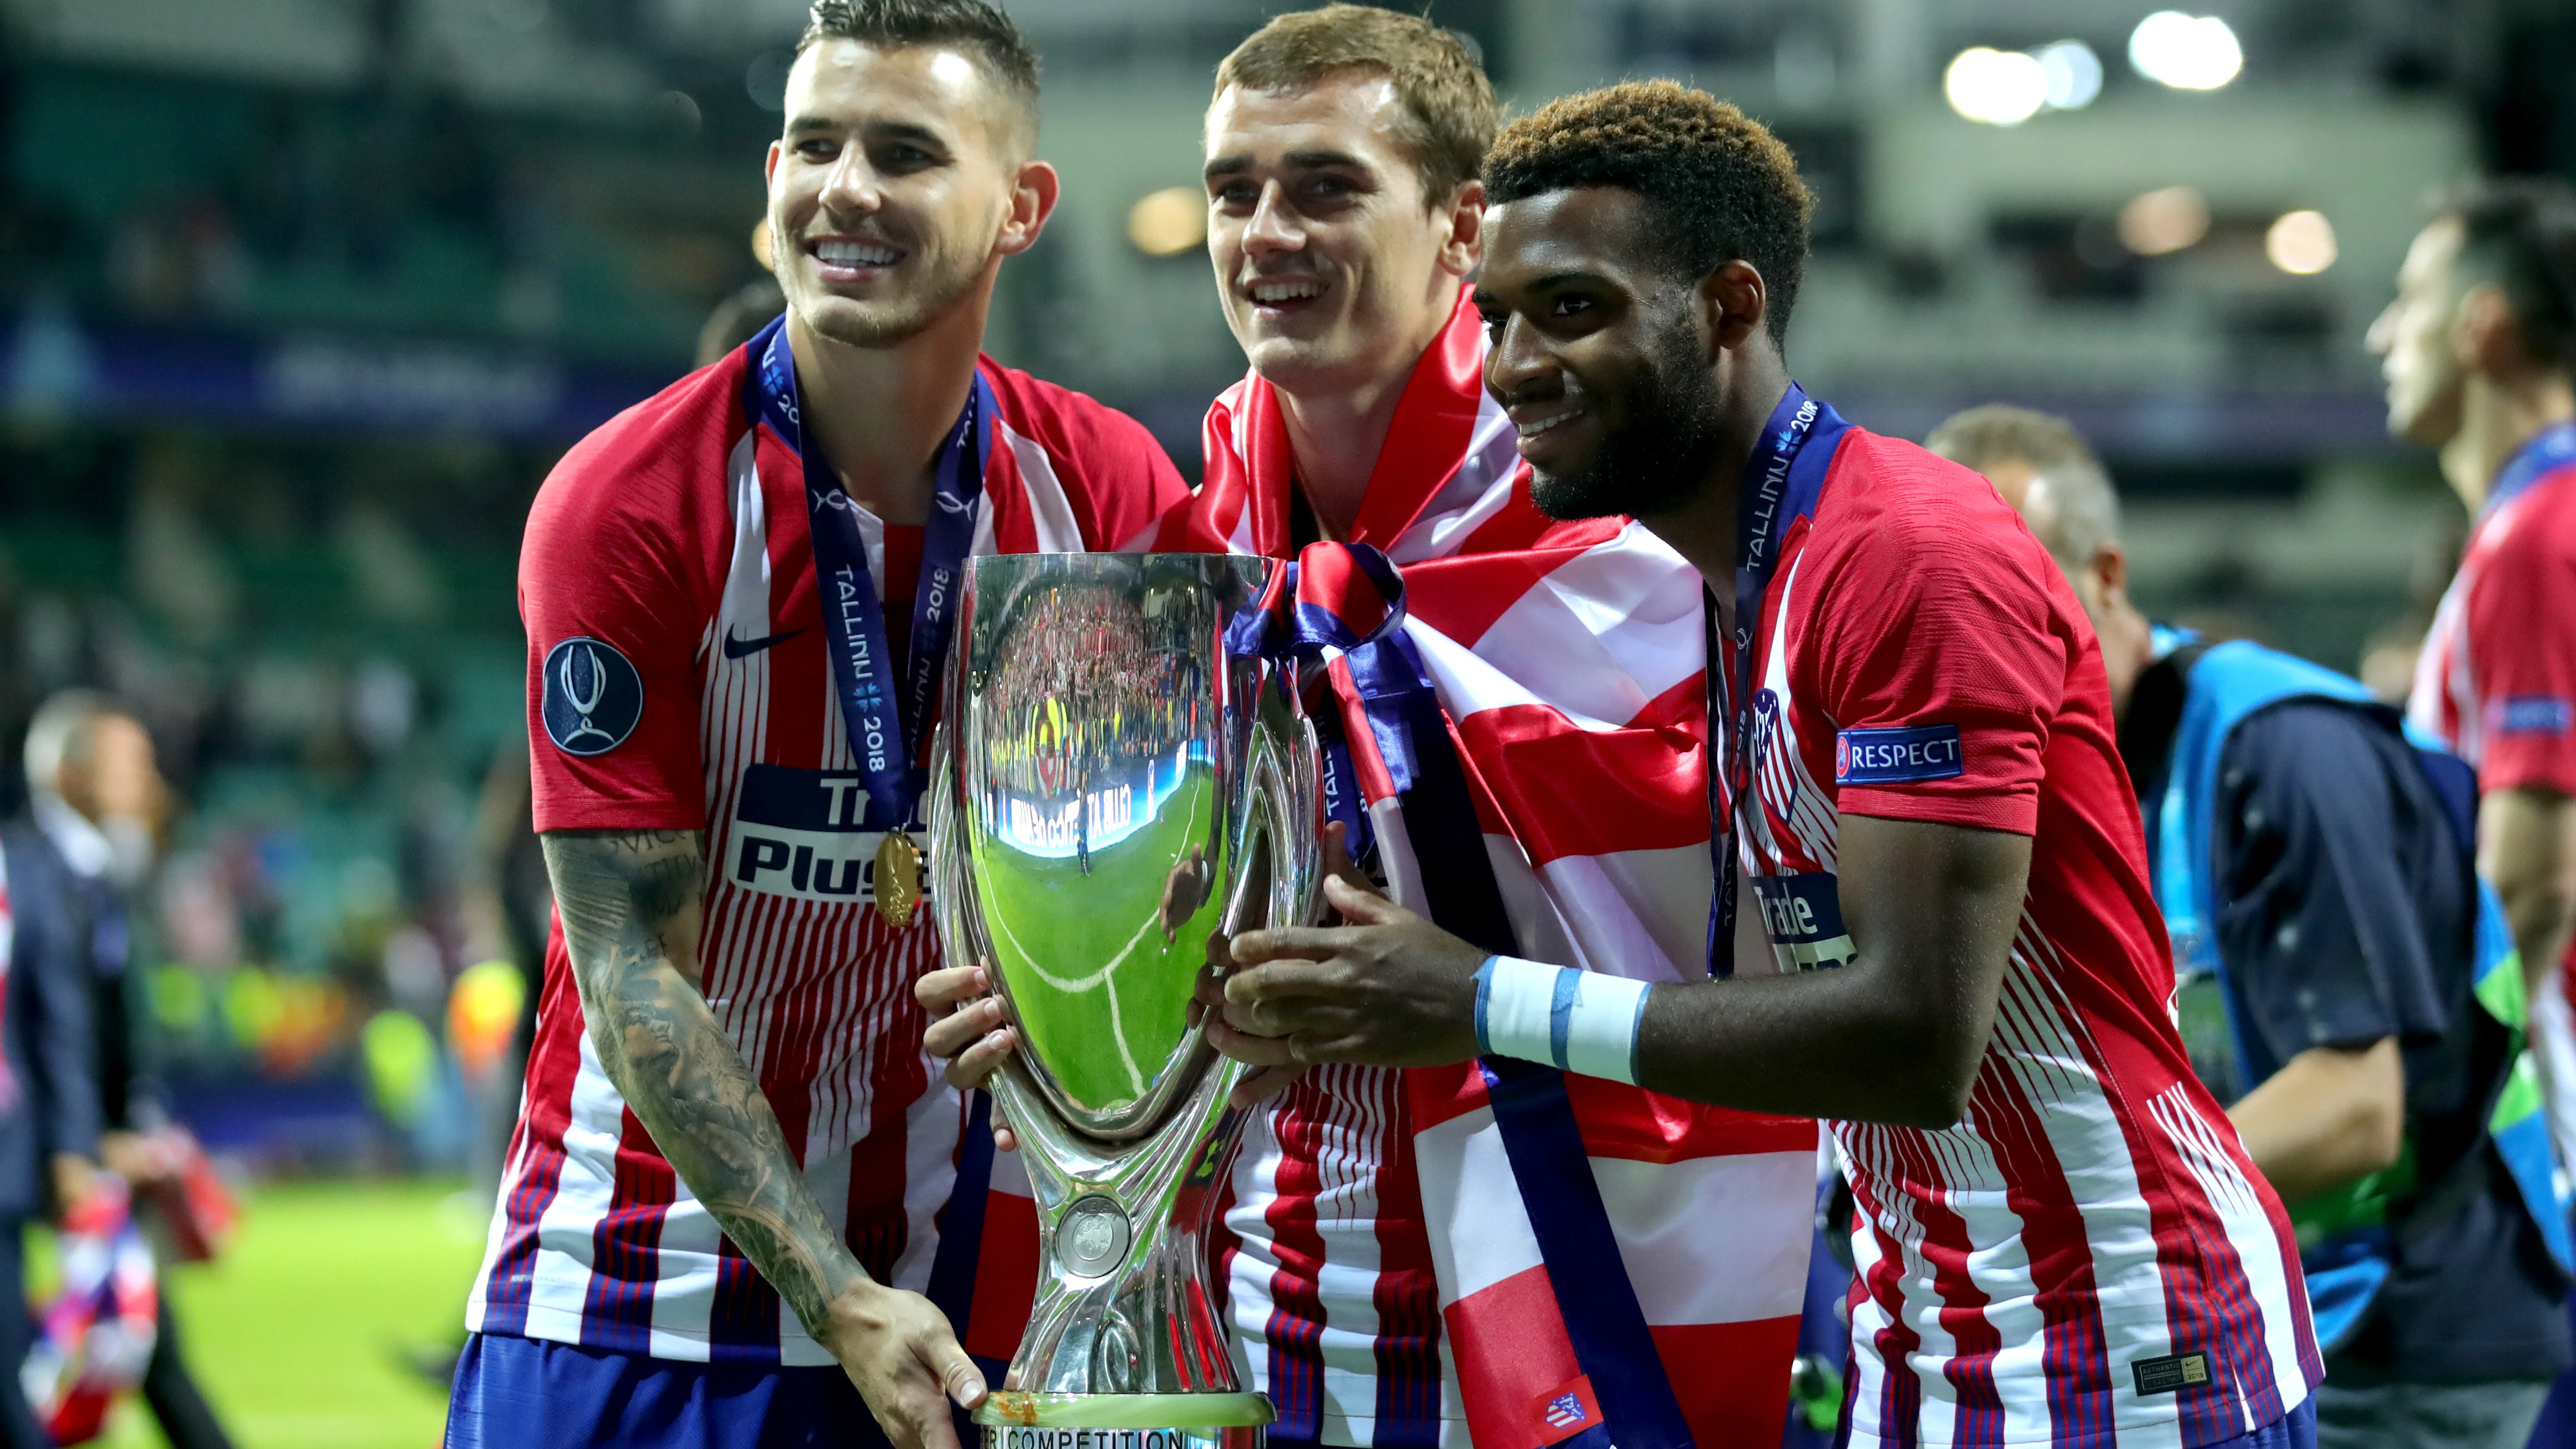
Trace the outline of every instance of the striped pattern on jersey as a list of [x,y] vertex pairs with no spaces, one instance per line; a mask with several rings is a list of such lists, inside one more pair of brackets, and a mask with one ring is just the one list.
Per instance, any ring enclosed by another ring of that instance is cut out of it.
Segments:
[[[2530,577],[2565,580],[2566,567],[2530,569],[2510,578],[2512,561],[2490,578],[2499,553],[2518,533],[2521,558],[2576,552],[2567,535],[2570,491],[2576,489],[2576,467],[2546,469],[2507,497],[2493,499],[2472,521],[2457,571],[2442,595],[2420,651],[2407,709],[2409,720],[2480,772],[2482,788],[2555,787],[2568,772],[2567,735],[2504,737],[2503,759],[2495,758],[2495,729],[2502,714],[2535,677],[2548,682],[2541,701],[2545,710],[2563,707],[2569,693],[2565,649],[2534,635],[2523,622],[2532,611],[2564,619],[2567,601],[2524,583]],[[2529,1005],[2529,1035],[2547,1082],[2576,1083],[2576,943],[2572,943],[2560,963],[2559,990],[2534,993]],[[2550,1129],[2563,1161],[2576,1161],[2576,1090],[2561,1088],[2546,1094]],[[2518,453],[2495,482],[2505,484],[2525,455]],[[2503,621],[2504,629],[2478,629],[2472,618]],[[2525,445],[2525,454],[2550,440],[2546,434]]]
[[[878,1280],[919,1292],[928,1285],[967,1113],[925,1054],[913,981],[938,965],[937,933],[924,914],[899,929],[877,915],[869,873],[881,835],[857,829],[864,798],[825,657],[800,459],[739,407],[743,352],[603,429],[628,431],[602,455],[575,450],[548,489],[604,491],[639,487],[623,458],[683,455],[670,538],[634,541],[638,550],[667,543],[683,585],[654,617],[653,628],[686,628],[693,699],[645,703],[692,712],[708,861],[698,965],[707,1003],[758,1079],[807,1182],[863,1266]],[[550,940],[534,1050],[483,1266],[467,1306],[468,1328],[679,1360],[821,1365],[833,1363],[674,1173],[603,1071],[584,1026],[558,920]],[[1086,538],[1066,479],[1085,466],[1134,487],[1137,522],[1180,492],[1161,457],[1072,459],[1035,442],[1028,409],[1050,407],[1082,424],[1097,406],[985,363],[1000,398],[974,552],[1078,551],[1116,541]],[[1006,1156],[995,1168],[995,1191],[1021,1200],[985,1217],[986,1257],[1009,1263],[1006,1282],[977,1282],[975,1351],[1015,1342],[1034,1280],[1034,1217],[1025,1180]],[[540,616],[573,633],[617,629],[555,599],[612,593],[617,578],[522,578],[533,652],[546,648]],[[608,775],[593,789],[558,787],[558,817],[589,824],[587,812],[625,782]],[[531,520],[531,558],[541,530],[591,522],[574,495]],[[862,510],[862,534],[882,593],[884,528]],[[531,727],[540,764],[540,829],[549,827],[544,732]],[[620,537],[597,547],[605,566],[632,565]],[[590,548],[555,566],[577,575]],[[650,645],[610,638],[630,654]]]
[[[2479,636],[2472,624],[2473,604],[2491,564],[2518,532],[2524,534],[2525,559],[2536,549],[2566,557],[2569,489],[2576,489],[2576,466],[2563,465],[2538,471],[2509,495],[2492,500],[2472,521],[2457,570],[2442,595],[2420,651],[2408,703],[2409,719],[2476,769],[2487,770],[2491,735],[2516,683],[2555,671],[2531,669],[2529,659],[2554,657],[2522,640]],[[2563,601],[2510,597],[2510,609],[2562,607]],[[2524,661],[2507,657],[2516,644],[2527,648]],[[2526,453],[2554,440],[2546,435],[2525,446]],[[2481,671],[2477,658],[2483,651],[2494,667]],[[2509,475],[2524,458],[2520,454],[2506,466]],[[2553,734],[2563,737],[2567,728],[2561,723]],[[2527,592],[2516,579],[2513,594]],[[2545,701],[2564,707],[2563,697]],[[2498,484],[2520,481],[2500,476]]]
[[[2231,1124],[2182,1062],[2164,1006],[2172,988],[2126,961],[2074,961],[2051,939],[2044,922],[2115,906],[2070,895],[2063,858],[2098,856],[2045,802],[2031,888],[2006,967],[1995,1024],[1962,1122],[1941,1132],[1843,1121],[1829,1124],[1857,1200],[1848,1443],[1858,1446],[2095,1444],[2193,1449],[2267,1426],[2301,1402],[2322,1374],[2287,1216],[2257,1178]],[[1793,685],[1824,665],[1803,656],[1824,630],[1812,562],[1843,495],[1875,487],[1851,446],[1889,447],[1855,429],[1845,439],[1813,526],[1791,529],[1757,635],[1759,707],[1741,864],[1753,878],[1833,874],[1837,859],[1836,721]],[[2200,1354],[2208,1388],[2141,1393],[2139,1366]],[[2126,799],[2126,777],[2105,768],[2101,784]]]
[[[1633,523],[1554,524],[1532,506],[1511,423],[1480,388],[1483,329],[1463,290],[1458,313],[1413,377],[1369,488],[1354,540],[1381,546],[1404,573],[1408,631],[1456,728],[1477,793],[1487,847],[1523,956],[1657,981],[1701,977],[1710,889],[1702,750],[1704,649],[1697,573]],[[1248,1381],[1280,1405],[1272,1442],[1531,1449],[1547,1440],[1537,1416],[1481,1367],[1518,1353],[1571,1356],[1520,1197],[1475,1075],[1335,1067],[1313,1070],[1249,1123],[1223,1209],[1220,1270]],[[1707,1444],[1778,1435],[1812,1229],[1815,1125],[1674,1102],[1619,1085],[1569,1077],[1594,1170],[1637,1292],[1692,1429]],[[1168,519],[1155,546],[1287,555],[1287,448],[1275,401],[1255,374],[1222,395],[1207,418],[1208,476],[1193,507]],[[1382,864],[1400,901],[1415,873],[1398,811],[1373,808]]]

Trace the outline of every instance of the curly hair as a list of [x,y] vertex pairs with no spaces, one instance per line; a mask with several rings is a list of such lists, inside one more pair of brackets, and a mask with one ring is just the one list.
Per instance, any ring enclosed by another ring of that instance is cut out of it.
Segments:
[[1039,62],[1005,11],[982,0],[814,0],[796,50],[799,55],[825,39],[848,39],[876,46],[900,48],[951,45],[966,51],[1022,112],[1028,136],[1034,138],[1039,97]]
[[1419,175],[1427,204],[1438,208],[1477,174],[1499,121],[1499,106],[1472,39],[1420,17],[1362,5],[1338,3],[1273,18],[1225,58],[1216,73],[1215,90],[1219,96],[1231,85],[1255,91],[1301,90],[1333,74],[1356,70],[1384,74],[1393,81],[1399,103],[1398,134]]
[[1733,105],[1665,79],[1620,84],[1559,99],[1503,128],[1485,162],[1488,197],[1495,205],[1567,188],[1614,187],[1637,193],[1660,230],[1668,266],[1695,279],[1728,260],[1744,260],[1762,276],[1767,294],[1766,326],[1775,343],[1784,338],[1808,249],[1811,196],[1786,145]]

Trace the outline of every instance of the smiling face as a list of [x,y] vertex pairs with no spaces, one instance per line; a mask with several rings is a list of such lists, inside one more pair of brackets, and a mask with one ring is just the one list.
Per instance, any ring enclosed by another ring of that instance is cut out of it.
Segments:
[[1723,400],[1695,310],[1697,288],[1672,277],[1651,241],[1655,226],[1638,194],[1612,187],[1548,192],[1496,206],[1488,214],[1488,256],[1474,297],[1493,337],[1484,380],[1520,431],[1519,452],[1533,466],[1533,501],[1557,518],[1657,514],[1697,491],[1716,449]]
[[2426,227],[2411,245],[2399,272],[2397,294],[2373,323],[2368,334],[2368,348],[2381,356],[2390,432],[2420,444],[2437,447],[2447,442],[2461,425],[2464,372],[2457,336],[2461,300],[2454,274],[2464,236],[2458,219],[2445,217]]
[[815,335],[863,347],[886,348],[916,335],[963,302],[979,299],[1001,254],[1034,240],[1009,235],[1028,121],[1014,100],[963,53],[936,47],[883,48],[844,38],[815,43],[794,63],[786,90],[787,127],[769,157],[769,216],[776,273],[792,313]]
[[1276,387],[1306,393],[1361,386],[1396,365],[1408,370],[1450,315],[1458,281],[1476,266],[1482,192],[1474,183],[1433,205],[1400,138],[1401,104],[1391,78],[1354,69],[1291,92],[1227,87],[1206,118],[1209,249],[1227,321],[1252,366]]

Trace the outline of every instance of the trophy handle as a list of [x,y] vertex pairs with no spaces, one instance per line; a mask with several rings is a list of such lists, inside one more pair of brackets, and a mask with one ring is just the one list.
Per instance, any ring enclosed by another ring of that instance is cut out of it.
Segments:
[[[1315,924],[1321,913],[1321,833],[1325,818],[1321,795],[1320,747],[1312,724],[1297,701],[1292,675],[1283,669],[1274,676],[1279,688],[1265,687],[1245,766],[1244,810],[1237,855],[1245,863],[1219,928],[1227,938],[1242,930]],[[1266,899],[1254,900],[1254,878],[1261,878]]]

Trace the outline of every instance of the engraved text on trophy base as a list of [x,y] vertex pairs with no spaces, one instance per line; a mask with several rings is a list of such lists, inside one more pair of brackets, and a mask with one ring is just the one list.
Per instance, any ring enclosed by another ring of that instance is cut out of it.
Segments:
[[1194,1429],[1119,1429],[1052,1427],[987,1426],[984,1435],[986,1449],[1249,1449],[1267,1438],[1261,1428]]

